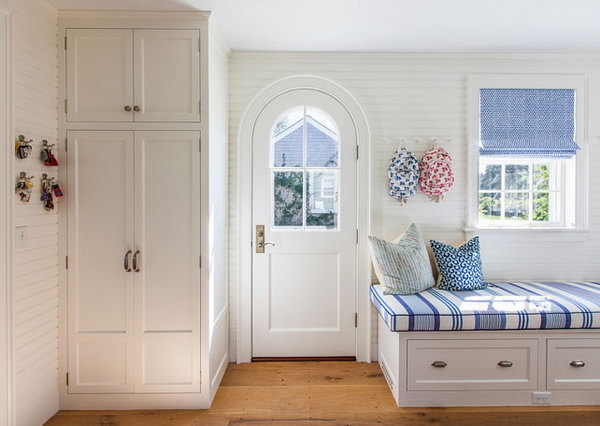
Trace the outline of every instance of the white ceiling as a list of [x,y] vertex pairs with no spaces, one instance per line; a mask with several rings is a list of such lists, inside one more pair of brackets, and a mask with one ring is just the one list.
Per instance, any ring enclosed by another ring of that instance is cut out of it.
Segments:
[[120,9],[209,10],[213,12],[231,48],[235,50],[322,51],[458,52],[600,52],[600,0],[47,0],[58,9]]

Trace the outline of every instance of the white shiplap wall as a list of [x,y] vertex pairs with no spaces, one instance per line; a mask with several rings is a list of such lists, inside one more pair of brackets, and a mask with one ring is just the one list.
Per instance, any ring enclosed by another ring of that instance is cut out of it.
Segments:
[[56,11],[41,0],[6,0],[5,4],[12,17],[13,43],[13,103],[14,135],[23,134],[34,141],[34,151],[27,160],[14,159],[14,175],[24,170],[35,177],[36,187],[30,203],[24,204],[14,198],[14,226],[28,226],[29,236],[29,246],[14,251],[13,279],[14,371],[14,397],[16,424],[20,426],[36,426],[42,424],[58,410],[58,388],[57,365],[58,361],[57,334],[57,212],[45,212],[40,199],[40,188],[39,179],[44,172],[56,177],[56,168],[45,167],[39,160],[41,140],[46,139],[56,144],[57,132],[57,48],[56,43],[57,21]]
[[[600,78],[600,56],[534,55],[393,54],[271,53],[238,52],[233,54],[230,63],[230,291],[231,357],[235,358],[237,258],[236,231],[237,205],[235,184],[237,180],[236,148],[240,118],[251,100],[262,88],[278,79],[292,75],[309,74],[327,77],[341,84],[357,98],[366,112],[371,130],[372,207],[372,233],[389,238],[398,234],[412,221],[416,222],[426,237],[456,243],[465,240],[467,183],[466,116],[466,79],[468,75],[491,73],[586,74],[589,79],[589,93],[590,189],[590,231],[585,233],[549,232],[520,234],[509,232],[481,233],[485,273],[488,279],[600,279],[600,168],[592,166],[600,163]],[[429,146],[412,142],[414,138],[429,136],[453,138],[452,143],[444,144],[453,157],[457,181],[455,188],[440,204],[431,203],[422,195],[418,195],[402,206],[387,195],[387,164],[394,150],[404,137],[409,141],[406,145],[417,154],[423,153]],[[373,332],[373,355],[376,355],[376,332]]]

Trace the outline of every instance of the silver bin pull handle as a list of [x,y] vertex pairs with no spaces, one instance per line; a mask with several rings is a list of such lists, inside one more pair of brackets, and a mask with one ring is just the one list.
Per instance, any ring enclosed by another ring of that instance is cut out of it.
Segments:
[[513,366],[513,362],[511,361],[505,360],[507,361],[499,361],[497,365],[501,367],[511,367]]
[[573,361],[569,364],[573,367],[583,367],[585,366],[585,362],[583,361]]
[[436,368],[445,368],[447,365],[447,363],[443,361],[434,361],[431,365]]

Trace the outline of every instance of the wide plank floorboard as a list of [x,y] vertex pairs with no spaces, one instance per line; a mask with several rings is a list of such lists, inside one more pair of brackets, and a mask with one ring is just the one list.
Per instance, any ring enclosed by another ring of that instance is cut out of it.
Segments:
[[308,362],[270,362],[247,364],[230,364],[210,410],[142,410],[120,411],[61,411],[46,423],[47,426],[147,426],[300,425],[403,425],[410,426],[433,425],[500,425],[504,426],[523,425],[531,426],[600,425],[600,406],[537,407],[463,407],[441,408],[397,408],[377,363],[333,362]]

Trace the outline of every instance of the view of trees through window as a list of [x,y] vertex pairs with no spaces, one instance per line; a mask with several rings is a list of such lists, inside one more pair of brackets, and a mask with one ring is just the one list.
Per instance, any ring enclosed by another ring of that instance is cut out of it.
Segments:
[[553,211],[553,201],[558,194],[556,168],[555,163],[542,161],[520,162],[512,165],[510,161],[494,163],[492,159],[480,164],[479,181],[479,215],[481,221],[544,222],[556,221],[557,212]]

